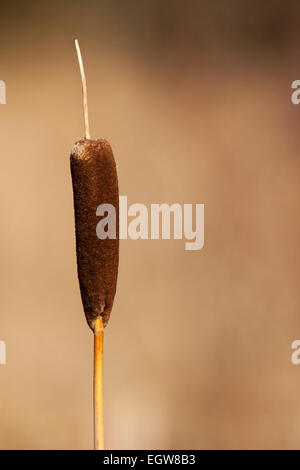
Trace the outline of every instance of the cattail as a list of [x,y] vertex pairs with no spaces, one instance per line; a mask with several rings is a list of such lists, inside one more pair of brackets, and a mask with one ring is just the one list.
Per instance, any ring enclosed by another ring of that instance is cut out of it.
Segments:
[[[103,359],[103,328],[107,325],[113,305],[117,281],[119,253],[119,206],[118,183],[116,165],[111,147],[105,139],[90,139],[87,101],[86,80],[78,41],[76,39],[75,43],[77,51],[82,80],[85,128],[85,138],[76,142],[72,150],[70,159],[74,199],[77,264],[79,282],[83,306],[87,322],[94,333],[94,449],[104,449],[103,424],[103,390],[102,381]],[[98,239],[96,232],[96,228],[99,218],[96,214],[97,207],[102,204],[111,204],[116,210],[116,223],[115,238]]]

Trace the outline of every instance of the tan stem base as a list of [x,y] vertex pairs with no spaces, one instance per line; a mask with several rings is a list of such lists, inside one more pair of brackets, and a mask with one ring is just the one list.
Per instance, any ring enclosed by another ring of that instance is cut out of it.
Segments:
[[103,336],[104,338],[102,318],[96,319],[94,330],[94,450],[104,450],[104,437],[103,414]]

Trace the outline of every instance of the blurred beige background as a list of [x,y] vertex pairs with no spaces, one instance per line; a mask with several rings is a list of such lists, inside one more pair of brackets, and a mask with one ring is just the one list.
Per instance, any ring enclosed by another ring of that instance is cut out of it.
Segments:
[[73,39],[80,39],[87,75],[91,131],[93,137],[105,137],[111,142],[118,165],[120,194],[128,196],[128,202],[205,203],[205,246],[200,252],[186,252],[183,241],[121,241],[118,289],[113,313],[105,335],[105,417],[106,447],[112,449],[204,449],[300,448],[300,368],[291,364],[291,341],[300,339],[299,244],[300,107],[291,105],[291,81],[300,79],[299,34],[300,11],[295,2],[245,2],[171,1],[67,1],[3,3],[0,22],[0,77],[7,85],[7,105],[0,105],[1,153],[0,337],[7,345],[7,366],[0,366],[0,449],[84,449],[92,447],[92,335],[85,322],[76,275],[73,205],[68,155],[75,141],[83,136],[83,125],[80,78]]

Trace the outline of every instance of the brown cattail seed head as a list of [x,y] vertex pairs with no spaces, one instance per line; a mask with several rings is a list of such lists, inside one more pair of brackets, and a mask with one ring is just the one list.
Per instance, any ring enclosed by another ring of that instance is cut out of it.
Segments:
[[[108,322],[112,308],[116,290],[119,254],[119,204],[118,183],[116,165],[111,147],[105,139],[80,139],[73,147],[70,159],[74,198],[76,242],[77,263],[79,283],[84,310],[88,324],[93,330],[95,320],[101,316],[105,327]],[[96,232],[96,228],[100,219],[96,214],[97,207],[102,204],[110,204],[114,206],[116,215],[116,238],[98,239]]]

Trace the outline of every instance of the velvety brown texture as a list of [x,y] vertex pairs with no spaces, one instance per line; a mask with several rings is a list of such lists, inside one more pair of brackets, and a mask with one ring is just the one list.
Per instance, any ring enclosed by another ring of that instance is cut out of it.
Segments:
[[[92,329],[96,319],[102,316],[105,327],[108,322],[113,304],[116,288],[118,269],[119,247],[119,201],[116,165],[111,147],[107,141],[102,139],[97,140],[83,139],[75,143],[72,150],[70,160],[73,185],[75,217],[77,262],[79,283],[84,310],[88,324]],[[116,239],[108,238],[102,240],[97,237],[96,227],[101,218],[95,214],[99,204],[112,204],[116,210]]]

